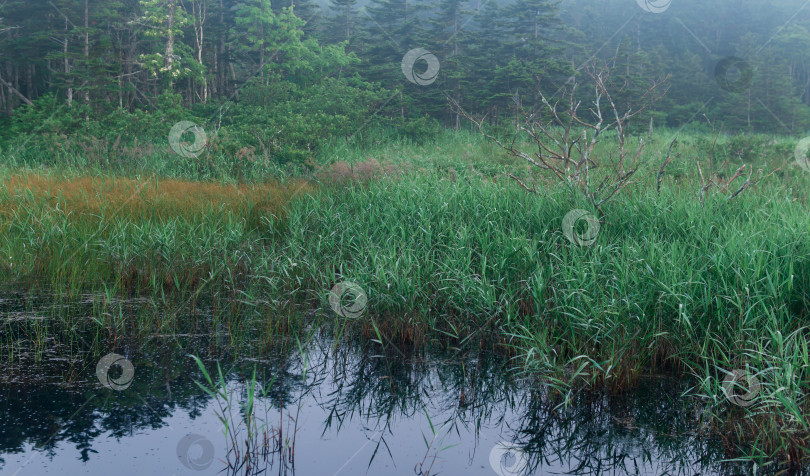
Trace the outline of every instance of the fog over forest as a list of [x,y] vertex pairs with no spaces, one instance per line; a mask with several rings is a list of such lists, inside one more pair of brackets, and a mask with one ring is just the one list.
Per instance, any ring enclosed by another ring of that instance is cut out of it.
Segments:
[[[538,0],[494,1],[335,0],[315,2],[308,0],[139,0],[45,0],[7,1],[0,6],[0,109],[8,119],[18,107],[32,104],[42,111],[67,104],[97,119],[116,112],[154,111],[174,103],[184,107],[251,98],[246,102],[269,101],[282,113],[333,115],[332,132],[350,133],[352,123],[369,114],[407,130],[426,126],[425,116],[453,128],[462,123],[448,105],[448,96],[470,111],[490,113],[490,121],[513,115],[517,97],[522,105],[536,105],[538,89],[552,96],[574,82],[593,58],[611,63],[613,83],[623,85],[617,100],[629,104],[654,81],[666,79],[667,95],[635,122],[679,127],[706,115],[729,131],[756,131],[788,134],[810,128],[810,14],[804,0],[712,0]],[[418,48],[436,60],[436,75],[417,54],[413,67],[416,75],[431,74],[419,84],[402,76],[403,55]],[[78,126],[67,114],[55,129],[65,133]],[[44,125],[16,116],[12,129]],[[282,102],[311,99],[309,106],[281,107]]]

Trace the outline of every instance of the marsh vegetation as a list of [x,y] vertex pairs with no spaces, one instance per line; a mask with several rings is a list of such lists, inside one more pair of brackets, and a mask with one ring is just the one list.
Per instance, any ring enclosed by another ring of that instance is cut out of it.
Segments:
[[[409,2],[332,0],[331,15],[313,16],[313,3],[146,0],[116,3],[53,0],[51,17],[39,20],[22,1],[0,6],[0,111],[0,293],[0,376],[3,470],[27,470],[38,464],[98,473],[117,464],[93,448],[126,454],[135,471],[167,467],[167,455],[153,442],[167,438],[183,469],[236,474],[354,472],[529,474],[555,471],[579,474],[801,474],[810,462],[810,214],[808,209],[810,100],[808,74],[808,12],[793,0],[772,10],[752,3],[711,24],[699,2],[606,2],[597,6],[578,1],[436,2],[410,16]],[[716,40],[684,47],[684,39],[713,33]],[[324,452],[321,466],[312,462],[308,452]],[[80,463],[64,447],[75,442]],[[509,456],[510,468],[492,462]],[[599,18],[602,28],[582,29]]]

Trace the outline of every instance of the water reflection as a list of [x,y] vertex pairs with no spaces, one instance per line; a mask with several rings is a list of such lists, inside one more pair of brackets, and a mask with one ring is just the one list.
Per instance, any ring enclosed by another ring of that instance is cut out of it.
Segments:
[[[454,351],[405,349],[366,341],[332,340],[330,331],[319,330],[300,346],[292,342],[253,358],[218,344],[222,336],[204,332],[192,335],[157,335],[132,341],[118,337],[102,346],[131,360],[135,374],[130,386],[119,391],[103,386],[96,377],[97,353],[82,354],[86,340],[97,344],[101,337],[85,335],[71,350],[45,344],[40,352],[22,350],[20,341],[32,346],[33,338],[4,339],[0,368],[0,471],[5,474],[75,473],[154,474],[212,474],[226,472],[236,456],[248,453],[247,441],[264,454],[231,473],[326,474],[450,474],[511,476],[520,468],[527,474],[751,474],[747,465],[720,462],[726,455],[716,441],[701,436],[700,412],[679,397],[684,388],[669,378],[646,378],[633,394],[617,396],[591,391],[559,396],[515,371],[508,360],[481,350]],[[216,373],[216,361],[221,362],[228,398],[215,398],[196,385],[205,377],[189,354],[200,355],[206,370]],[[252,410],[245,410],[254,369],[257,383]],[[237,438],[228,438],[220,418],[224,413]],[[260,430],[257,440],[249,442],[248,425]],[[15,322],[25,322],[30,309],[16,312]]]
[[[294,445],[281,465],[278,454],[268,459],[265,468],[281,474],[378,474],[500,474],[490,466],[491,451],[502,441],[516,445],[516,455],[525,459],[528,474],[736,474],[746,468],[720,464],[723,454],[714,442],[700,437],[697,426],[699,416],[682,407],[677,386],[664,379],[648,379],[632,396],[616,397],[583,393],[573,396],[567,408],[542,388],[518,377],[505,360],[481,352],[462,356],[439,353],[405,353],[373,344],[337,344],[325,338],[317,338],[302,352],[292,352],[264,361],[243,361],[226,370],[228,387],[245,400],[247,378],[256,366],[259,382],[273,382],[255,405],[262,407],[258,418],[272,428],[294,436]],[[31,459],[19,474],[33,474],[35,468],[68,467],[90,472],[120,460],[119,474],[141,473],[151,468],[183,474],[217,473],[223,469],[228,448],[215,414],[216,401],[193,383],[204,378],[184,348],[166,346],[151,355],[133,359],[137,374],[131,387],[118,393],[93,381],[92,365],[87,365],[86,380],[61,386],[8,383],[0,386],[2,397],[0,437],[3,471],[13,473]],[[193,472],[176,457],[176,449],[193,429],[211,442],[218,458],[206,469]],[[154,454],[150,439],[169,449]],[[213,361],[205,361],[208,369],[215,369]],[[506,461],[505,470],[515,466]],[[180,415],[186,424],[177,424]]]

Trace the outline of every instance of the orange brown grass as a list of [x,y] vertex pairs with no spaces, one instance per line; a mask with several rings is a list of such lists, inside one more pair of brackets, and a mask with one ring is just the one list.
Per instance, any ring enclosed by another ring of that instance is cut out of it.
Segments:
[[313,192],[313,187],[302,181],[285,184],[277,183],[265,183],[253,185],[240,185],[170,179],[151,178],[140,180],[117,177],[56,177],[33,173],[10,176],[0,180],[0,217],[7,217],[24,206],[41,205],[47,211],[66,214],[73,219],[90,219],[113,218],[164,221],[178,218],[187,220],[213,213],[228,213],[251,220],[270,215],[281,217],[287,204],[297,196]]
[[400,175],[406,167],[388,162],[384,163],[379,162],[376,158],[371,157],[352,165],[346,162],[342,161],[335,162],[322,169],[316,174],[316,178],[320,181],[329,184],[341,184],[349,182],[365,182],[383,177],[395,177]]

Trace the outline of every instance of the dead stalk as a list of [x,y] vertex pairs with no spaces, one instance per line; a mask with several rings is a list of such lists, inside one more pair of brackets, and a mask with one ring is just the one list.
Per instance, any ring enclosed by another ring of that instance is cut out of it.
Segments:
[[[602,213],[601,206],[630,184],[633,176],[639,169],[645,142],[640,140],[638,146],[632,149],[627,146],[627,127],[630,120],[643,112],[667,92],[663,86],[666,80],[655,81],[643,92],[635,103],[621,109],[616,103],[610,82],[610,70],[607,64],[599,68],[592,65],[585,70],[593,89],[593,99],[585,113],[577,93],[578,84],[563,90],[560,100],[553,100],[545,96],[542,91],[538,93],[541,105],[537,109],[530,112],[517,102],[516,108],[519,113],[519,126],[508,143],[486,131],[485,127],[489,113],[478,118],[466,111],[452,98],[448,97],[451,106],[456,112],[476,125],[481,134],[512,155],[526,161],[529,165],[549,174],[560,183],[564,183],[579,191],[593,207]],[[594,152],[603,134],[614,129],[617,137],[615,161],[602,161]],[[520,133],[525,134],[533,144],[534,153],[523,150],[518,141]],[[531,194],[539,192],[513,174],[506,174]],[[625,86],[616,86],[616,93],[622,93]],[[670,153],[664,166],[672,160]],[[593,183],[595,177],[599,177],[598,185]],[[594,173],[601,168],[603,172]]]

